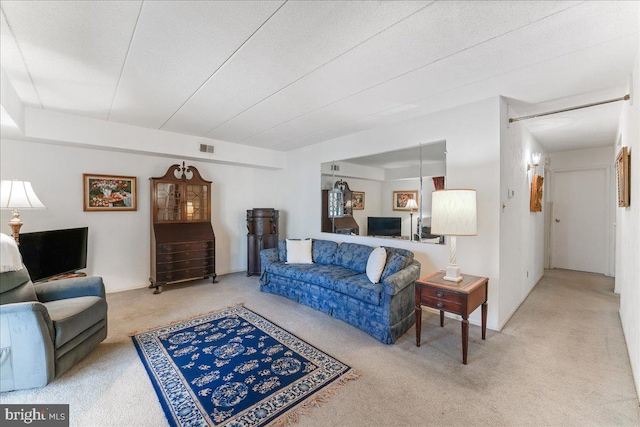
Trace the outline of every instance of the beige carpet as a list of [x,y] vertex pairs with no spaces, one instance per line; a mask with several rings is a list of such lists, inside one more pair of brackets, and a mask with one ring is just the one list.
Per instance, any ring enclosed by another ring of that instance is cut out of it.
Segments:
[[619,299],[613,292],[613,279],[598,275],[557,270],[550,270],[501,332],[487,331],[487,341],[480,340],[480,327],[470,326],[469,365],[461,364],[460,324],[452,319],[446,319],[444,328],[439,328],[437,314],[423,312],[422,347],[416,348],[413,327],[396,345],[387,346],[354,327],[281,297],[259,292],[258,277],[246,277],[243,273],[221,276],[218,285],[208,281],[167,287],[161,295],[152,295],[151,290],[141,289],[109,295],[109,334],[107,340],[77,366],[45,388],[0,394],[1,403],[69,403],[73,426],[162,426],[167,424],[154,391],[129,337],[129,333],[236,304],[241,303],[358,370],[363,376],[341,389],[335,397],[300,420],[298,426],[337,426],[516,425],[580,426],[595,425],[640,425],[640,413],[618,314]]

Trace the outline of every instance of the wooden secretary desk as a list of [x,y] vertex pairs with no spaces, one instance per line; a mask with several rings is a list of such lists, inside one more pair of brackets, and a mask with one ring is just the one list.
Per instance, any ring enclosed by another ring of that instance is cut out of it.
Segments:
[[151,188],[151,261],[150,288],[155,288],[154,294],[160,293],[162,285],[210,277],[216,283],[215,260],[215,237],[211,222],[211,181],[204,180],[198,170],[192,166],[185,166],[184,161],[181,166],[177,164],[172,165],[162,177],[150,178]]

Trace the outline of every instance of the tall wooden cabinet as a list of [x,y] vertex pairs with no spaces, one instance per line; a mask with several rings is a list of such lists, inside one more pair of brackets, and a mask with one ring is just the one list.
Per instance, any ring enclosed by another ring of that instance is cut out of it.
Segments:
[[215,237],[211,222],[211,181],[204,180],[198,170],[192,166],[185,166],[184,161],[181,166],[177,164],[172,165],[162,177],[150,178],[151,186],[151,263],[150,288],[155,288],[154,294],[160,293],[163,285],[210,277],[216,283],[215,260]]
[[255,274],[259,275],[261,273],[260,250],[277,247],[279,232],[279,211],[271,208],[255,208],[251,210],[247,210],[247,227],[248,231],[247,236],[247,277]]

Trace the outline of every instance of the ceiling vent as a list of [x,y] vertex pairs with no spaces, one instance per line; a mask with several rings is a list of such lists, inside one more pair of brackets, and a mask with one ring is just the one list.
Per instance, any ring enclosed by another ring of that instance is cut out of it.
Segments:
[[214,145],[200,144],[200,152],[207,153],[214,153]]

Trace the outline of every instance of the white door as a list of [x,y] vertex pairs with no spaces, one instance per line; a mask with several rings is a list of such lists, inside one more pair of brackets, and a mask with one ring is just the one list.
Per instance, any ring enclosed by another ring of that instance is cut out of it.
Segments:
[[552,240],[551,261],[552,267],[606,274],[608,262],[607,219],[608,206],[607,175],[606,169],[591,169],[593,170],[561,171],[554,173],[554,193],[553,213],[551,226]]

